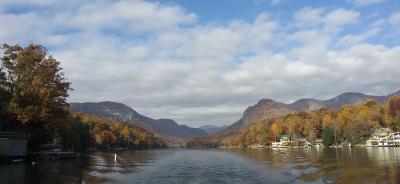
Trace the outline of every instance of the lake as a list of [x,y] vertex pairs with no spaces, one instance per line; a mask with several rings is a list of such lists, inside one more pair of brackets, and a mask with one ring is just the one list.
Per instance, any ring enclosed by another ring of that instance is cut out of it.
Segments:
[[[400,148],[371,148],[355,147],[336,149],[331,148],[307,149],[300,148],[282,149],[177,149],[153,150],[121,150],[110,152],[96,152],[80,159],[59,161],[46,161],[38,162],[34,165],[25,163],[0,165],[0,183],[36,183],[40,184],[51,183],[141,183],[145,184],[170,183],[211,183],[333,183],[400,183]],[[118,154],[117,161],[114,161],[114,153]]]

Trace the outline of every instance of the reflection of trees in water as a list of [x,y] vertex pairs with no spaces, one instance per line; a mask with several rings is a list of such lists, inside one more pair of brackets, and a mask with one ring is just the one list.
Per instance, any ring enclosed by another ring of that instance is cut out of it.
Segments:
[[[35,165],[22,163],[14,164],[0,165],[0,183],[36,183],[40,184],[53,183],[93,183],[112,182],[109,176],[134,172],[136,167],[152,161],[155,151],[150,152],[145,150],[141,151],[121,150],[116,152],[97,152],[81,158],[72,160],[38,161]],[[114,153],[118,153],[117,162],[114,162]]]
[[393,183],[400,183],[400,148],[394,147],[367,147],[366,150],[369,160],[375,164],[370,164],[374,166],[374,168],[370,168],[376,170],[376,176],[382,178],[387,178],[387,181],[389,181]]
[[[158,151],[136,150],[118,150],[120,151],[106,152],[97,152],[89,156],[89,166],[87,170],[85,175],[89,177],[95,177],[103,179],[101,180],[106,180],[109,178],[113,178],[119,174],[126,174],[130,173],[135,172],[137,167],[142,165],[146,165],[146,163],[151,162],[154,158],[154,153]],[[117,161],[114,160],[114,154],[117,154]]]
[[1,179],[0,183],[24,183],[25,175],[25,165],[22,163],[16,163],[18,164],[14,164],[0,165],[0,179]]
[[[18,178],[24,182],[16,182],[19,183],[38,183],[42,184],[51,183],[62,183],[69,182],[80,183],[84,177],[83,172],[87,163],[87,159],[78,159],[74,160],[63,160],[43,161],[37,162],[34,165],[30,164],[25,164],[21,163],[22,167],[18,168],[18,172],[22,172],[26,174]],[[15,165],[7,165],[4,171],[7,172],[16,172],[11,169]]]
[[400,162],[400,148],[394,147],[368,147],[366,148],[368,155],[369,159],[374,161],[375,163],[379,164],[384,165],[392,163],[399,164]]
[[[283,174],[300,182],[343,183],[400,183],[400,148],[351,148],[333,149],[329,148],[317,149],[282,149],[278,150],[266,149],[237,149],[227,150],[227,152],[232,152],[257,163],[262,166],[258,168],[268,173],[276,172],[279,177]],[[33,166],[29,164],[20,164],[4,165],[0,166],[0,183],[83,183],[100,183],[106,181],[113,182],[112,178],[117,178],[121,176],[138,171],[138,167],[144,165],[150,165],[154,162],[160,161],[165,155],[167,159],[169,154],[175,154],[179,151],[170,151],[166,150],[160,151],[155,150],[149,151],[136,151],[122,150],[117,152],[118,155],[117,162],[114,162],[114,152],[97,152],[81,159],[61,161],[48,161],[38,162]],[[209,166],[210,161],[204,160],[205,157],[198,157],[198,159],[191,160],[195,163],[203,162],[203,166]],[[227,162],[231,162],[229,157],[224,156]],[[173,167],[178,166],[185,163],[179,163]],[[214,150],[218,152],[221,150]]]
[[298,173],[298,178],[300,181],[311,182],[344,183],[400,183],[400,148],[343,148],[339,149],[325,148],[319,149],[279,149],[275,150],[269,149],[261,149],[243,150],[239,152],[241,155],[254,160],[266,166],[266,169],[274,169],[283,171],[292,169],[296,171],[292,173]]

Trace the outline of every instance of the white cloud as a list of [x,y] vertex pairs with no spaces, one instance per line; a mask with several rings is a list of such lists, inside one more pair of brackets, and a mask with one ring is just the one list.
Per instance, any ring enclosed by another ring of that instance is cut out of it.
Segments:
[[152,3],[144,1],[117,1],[111,4],[107,2],[100,3],[96,1],[94,2],[88,3],[80,7],[76,15],[71,15],[70,24],[79,28],[89,28],[93,29],[104,28],[122,30],[126,29],[128,31],[149,31],[167,28],[174,28],[176,25],[196,22],[197,16],[193,13],[186,13],[181,7],[174,5],[170,6],[162,5],[158,3]]
[[295,13],[294,17],[294,21],[299,25],[301,26],[306,25],[312,25],[312,26],[320,24],[323,22],[322,13],[323,15],[324,9],[322,8],[317,8],[305,7]]
[[301,27],[308,27],[315,28],[323,26],[322,28],[327,31],[336,31],[340,30],[347,25],[356,23],[359,17],[360,13],[355,11],[341,8],[336,9],[328,12],[322,7],[316,8],[306,7],[301,9],[295,13],[293,19],[296,26]]
[[400,28],[400,12],[396,12],[398,13],[394,13],[390,16],[389,21],[392,25],[399,26]]
[[327,14],[324,19],[325,25],[328,29],[341,29],[343,26],[356,23],[358,18],[360,14],[357,12],[352,10],[348,10],[340,8],[339,8]]
[[[324,98],[348,91],[357,91],[375,94],[384,94],[395,90],[399,85],[400,49],[397,45],[391,47],[367,42],[368,38],[378,34],[387,22],[379,20],[359,34],[346,30],[347,26],[357,23],[361,16],[357,11],[342,9],[328,10],[324,8],[304,8],[298,11],[290,21],[272,19],[271,13],[261,13],[252,20],[233,20],[225,22],[198,23],[196,14],[189,12],[179,5],[145,1],[90,1],[84,4],[76,4],[66,7],[56,3],[49,8],[29,11],[17,14],[0,12],[0,25],[7,25],[7,30],[0,29],[0,41],[25,44],[32,42],[45,44],[52,55],[59,60],[74,88],[70,101],[90,101],[111,100],[125,103],[142,113],[157,118],[173,118],[182,123],[196,126],[202,124],[228,124],[238,119],[245,108],[262,98],[272,98],[276,100],[288,101],[302,97]],[[338,43],[346,46],[345,50],[334,49]],[[336,32],[343,31],[344,37]],[[285,25],[294,24],[290,29]]]
[[350,34],[346,35],[341,38],[340,39],[337,45],[342,46],[348,46],[356,44],[364,41],[378,34],[381,30],[384,23],[385,22],[381,19],[372,23],[371,28],[365,32],[361,34]]

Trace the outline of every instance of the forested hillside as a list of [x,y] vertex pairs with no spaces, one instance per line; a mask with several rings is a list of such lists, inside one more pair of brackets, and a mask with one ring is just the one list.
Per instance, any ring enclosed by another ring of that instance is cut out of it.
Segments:
[[335,135],[337,143],[364,143],[366,139],[370,136],[375,129],[382,127],[388,127],[396,131],[400,131],[400,96],[393,96],[385,103],[380,103],[372,99],[367,100],[353,105],[346,105],[337,110],[324,108],[306,113],[307,112],[299,112],[293,113],[269,120],[256,122],[249,125],[245,128],[237,135],[232,136],[206,137],[199,137],[191,141],[188,146],[206,146],[211,145],[211,147],[223,146],[228,147],[246,147],[253,144],[269,145],[273,141],[279,140],[280,135],[289,135],[296,145],[300,138],[305,138],[312,143],[326,131],[331,131],[332,135]]
[[323,108],[332,109],[338,109],[345,105],[354,104],[364,101],[368,99],[372,99],[380,103],[386,102],[389,98],[393,96],[400,95],[400,91],[384,96],[378,96],[368,95],[361,93],[350,92],[344,93],[330,99],[326,100],[322,100],[307,98],[300,99],[292,103],[287,104],[285,103],[275,101],[271,99],[263,99],[259,100],[257,104],[249,107],[244,111],[242,118],[228,127],[224,129],[217,133],[218,135],[223,136],[230,136],[238,134],[246,125],[257,122],[262,121],[266,121],[289,114],[296,112],[309,112]]
[[98,102],[70,103],[70,110],[73,112],[79,112],[88,114],[97,115],[107,119],[121,121],[126,122],[130,124],[139,126],[158,135],[162,136],[165,138],[186,139],[190,139],[194,137],[199,136],[206,135],[207,133],[201,129],[189,127],[185,125],[180,125],[173,120],[169,119],[154,119],[143,115],[139,113],[130,107],[124,104],[120,103],[105,101],[107,102]]

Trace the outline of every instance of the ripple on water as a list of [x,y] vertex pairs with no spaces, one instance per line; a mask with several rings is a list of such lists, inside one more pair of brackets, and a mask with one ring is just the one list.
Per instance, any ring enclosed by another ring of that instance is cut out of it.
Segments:
[[228,183],[337,183],[400,183],[400,148],[389,148],[377,149],[371,148],[333,149],[284,149],[280,150],[264,149],[244,149],[222,150],[218,149],[198,150],[153,150],[139,151],[125,150],[118,152],[117,162],[114,162],[113,153],[99,152],[94,153],[87,157],[75,160],[41,162],[34,165],[27,164],[0,166],[0,178],[2,183],[89,183],[143,183],[147,184],[160,183],[197,183],[201,184]]

